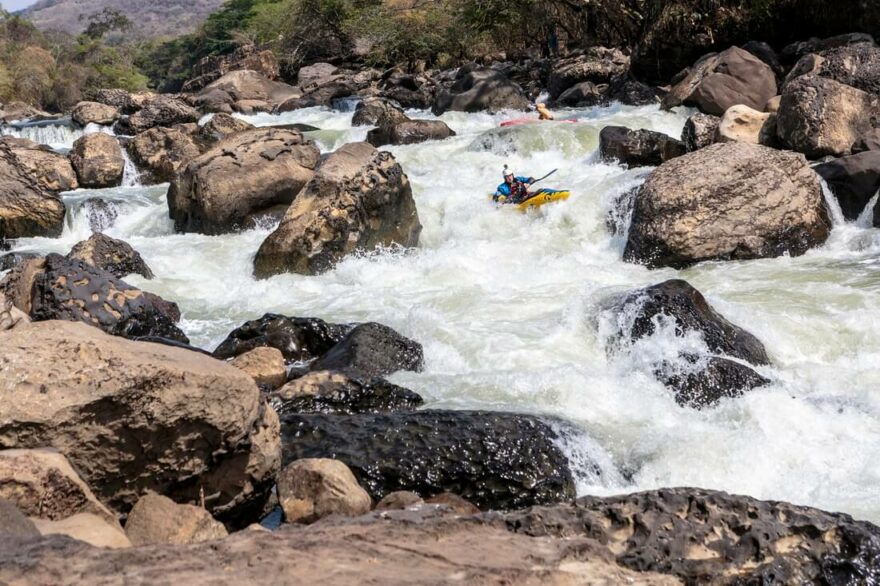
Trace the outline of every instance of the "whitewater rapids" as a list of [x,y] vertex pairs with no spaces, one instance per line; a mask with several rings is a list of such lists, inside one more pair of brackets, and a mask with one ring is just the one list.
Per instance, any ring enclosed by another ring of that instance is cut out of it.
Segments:
[[[232,329],[267,312],[318,317],[334,322],[379,321],[424,344],[426,365],[424,373],[400,373],[391,380],[424,395],[428,407],[511,410],[559,417],[573,423],[577,431],[565,430],[564,448],[572,461],[581,494],[605,495],[670,486],[696,486],[813,506],[880,523],[880,267],[880,231],[836,220],[830,242],[802,257],[705,264],[683,271],[647,269],[621,262],[625,236],[612,237],[605,222],[618,196],[643,182],[650,169],[629,170],[597,161],[598,133],[607,124],[653,129],[678,137],[689,112],[663,113],[655,107],[613,107],[564,112],[581,123],[497,129],[499,122],[514,115],[448,113],[441,118],[459,135],[446,141],[390,148],[411,180],[423,230],[418,250],[388,251],[347,259],[326,275],[315,277],[286,275],[259,282],[252,278],[252,258],[272,227],[219,237],[175,234],[166,210],[166,185],[65,193],[69,217],[62,238],[21,240],[15,249],[64,253],[91,233],[82,202],[96,197],[119,203],[119,216],[108,234],[126,241],[139,250],[158,277],[150,282],[134,276],[127,281],[179,303],[184,316],[181,326],[197,346],[213,349]],[[773,384],[701,412],[676,405],[672,394],[651,375],[656,361],[702,341],[677,337],[670,327],[635,345],[629,353],[608,355],[605,342],[620,326],[599,308],[608,296],[672,278],[684,278],[704,293],[717,310],[764,341],[774,366],[759,369]],[[492,207],[487,196],[500,181],[505,162],[519,174],[539,176],[560,169],[544,186],[571,189],[572,199],[528,215]],[[255,125],[306,123],[323,129],[309,134],[325,152],[365,137],[368,128],[351,128],[351,113],[315,108],[286,114],[242,117]],[[77,132],[41,129],[56,148],[69,147]]]

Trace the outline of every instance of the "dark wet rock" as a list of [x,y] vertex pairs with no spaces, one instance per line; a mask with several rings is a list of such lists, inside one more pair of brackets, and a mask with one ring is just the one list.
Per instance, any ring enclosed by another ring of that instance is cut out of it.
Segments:
[[[713,145],[666,162],[653,172],[637,194],[624,259],[654,268],[665,266],[681,268],[706,260],[742,260],[804,254],[807,250],[825,243],[830,233],[830,221],[818,177],[802,155],[740,142]],[[742,226],[750,227],[744,233]]]
[[600,157],[606,161],[617,161],[628,167],[657,166],[664,162],[685,154],[685,143],[661,133],[648,130],[633,130],[623,127],[609,126],[602,129],[600,133]]
[[448,111],[476,112],[485,111],[492,113],[507,109],[524,111],[530,103],[520,86],[496,70],[467,68],[462,67],[450,89],[439,92],[431,109],[436,116]]
[[857,154],[832,160],[815,167],[816,172],[825,179],[839,203],[845,218],[851,221],[856,220],[864,210],[866,206],[877,193],[880,188],[880,151],[870,150]]
[[152,279],[154,275],[139,253],[128,244],[123,241],[109,237],[101,233],[95,233],[90,238],[75,245],[68,255],[69,259],[82,261],[90,265],[104,270],[121,279],[131,274],[138,274],[147,279]]
[[452,491],[484,509],[506,509],[568,500],[574,498],[574,485],[566,458],[555,444],[556,434],[548,425],[533,417],[506,413],[454,411],[416,411],[407,413],[364,415],[284,415],[282,424],[284,461],[326,457],[340,460],[350,467],[363,487],[377,500],[392,492],[403,490],[430,495]]
[[348,255],[392,247],[410,248],[417,245],[421,227],[409,179],[391,153],[377,150],[366,142],[347,144],[328,156],[317,169],[314,176],[297,196],[278,227],[261,245],[254,261],[254,274],[258,279],[288,272],[311,275],[327,272]]
[[116,138],[104,133],[99,132],[84,136],[74,143],[69,156],[72,165],[76,172],[80,186],[87,188],[105,188],[117,186],[121,184],[124,172],[125,162],[120,144]]
[[339,343],[351,330],[353,326],[330,324],[318,318],[306,318],[288,317],[276,314],[266,314],[260,318],[247,322],[230,333],[213,353],[217,358],[228,359],[248,352],[258,347],[271,347],[280,350],[287,361],[306,361],[322,356]]
[[605,98],[605,91],[608,87],[597,85],[590,81],[585,81],[577,84],[567,89],[559,95],[554,104],[559,106],[574,107],[591,107],[604,102]]
[[161,127],[151,129],[139,134],[129,141],[127,147],[133,161],[140,171],[141,182],[145,184],[163,183],[172,181],[180,170],[190,162],[199,157],[205,149],[182,125],[173,128]]
[[368,98],[363,100],[357,105],[352,120],[352,126],[375,126],[379,127],[388,126],[398,122],[410,121],[403,111],[403,110],[386,99],[380,98]]
[[742,45],[742,49],[750,53],[762,61],[769,66],[776,76],[777,82],[781,82],[785,75],[786,69],[781,63],[775,50],[767,42],[754,41],[750,41]]
[[386,125],[369,131],[366,140],[375,147],[379,147],[387,145],[399,145],[414,144],[432,140],[442,140],[456,135],[445,122],[438,120],[407,120]]
[[688,118],[685,124],[682,134],[682,140],[688,153],[692,152],[706,147],[714,143],[715,135],[722,118],[715,116],[701,113],[697,113]]
[[424,356],[421,344],[405,337],[388,327],[377,323],[365,323],[355,327],[337,344],[312,364],[312,370],[329,370],[346,372],[368,377],[380,377],[402,370],[420,372],[424,365]]
[[777,95],[776,76],[770,67],[752,54],[737,47],[732,47],[722,53],[706,55],[687,71],[663,99],[663,107],[670,108],[684,104],[698,107],[704,113],[720,116],[730,107],[739,104],[743,104],[757,110],[762,110],[769,99]]
[[853,145],[851,150],[853,154],[856,154],[868,151],[880,151],[880,128],[875,128],[861,135],[858,140]]
[[429,109],[434,102],[439,88],[435,80],[426,75],[408,73],[397,69],[390,69],[383,74],[379,83],[381,97],[395,102],[405,108]]
[[735,397],[746,391],[769,382],[750,368],[731,359],[736,359],[755,366],[770,365],[770,360],[762,343],[755,336],[731,322],[715,311],[699,291],[683,280],[671,280],[654,286],[624,294],[610,301],[608,305],[620,324],[624,324],[616,336],[608,340],[609,352],[628,351],[633,343],[655,334],[662,321],[668,319],[674,320],[676,336],[698,333],[707,346],[708,355],[681,355],[675,364],[655,364],[655,375],[676,392],[676,399],[680,404],[696,407],[711,405],[724,397]]
[[333,371],[313,371],[293,380],[269,395],[270,403],[279,414],[296,413],[360,414],[405,411],[414,410],[423,404],[423,398],[416,393],[380,378],[366,378]]
[[832,49],[857,45],[862,45],[875,46],[875,41],[871,35],[864,33],[849,33],[822,39],[813,37],[805,41],[795,42],[784,47],[780,54],[781,58],[787,63],[792,64],[807,54],[824,52]]
[[0,499],[0,539],[12,537],[17,540],[25,540],[38,539],[41,535],[32,521],[25,516],[12,502],[4,499]]
[[626,74],[612,79],[606,92],[606,99],[610,102],[618,102],[625,105],[636,106],[654,105],[660,102],[663,94],[659,89],[655,87],[637,80]]
[[109,273],[79,260],[70,259],[57,254],[51,254],[43,259],[36,259],[20,265],[0,281],[0,289],[15,306],[35,321],[57,320],[80,321],[99,328],[111,334],[129,338],[148,336],[166,338],[185,343],[190,342],[176,324],[180,317],[176,305],[133,287]]
[[584,82],[591,82],[597,84],[608,83],[613,79],[629,72],[630,58],[618,48],[592,47],[578,55],[557,61],[549,77],[547,89],[551,99],[555,100],[571,87]]
[[812,158],[817,158],[829,155],[838,156],[849,154],[853,145],[859,137],[869,132],[877,125],[880,114],[880,97],[856,89],[833,80],[813,75],[804,75],[787,84],[783,91],[777,116],[777,127],[779,139],[790,148]]
[[205,507],[220,520],[237,525],[253,523],[263,507],[280,466],[278,417],[266,404],[253,381],[238,369],[196,352],[113,337],[80,322],[36,322],[1,334],[5,357],[0,366],[0,380],[28,381],[4,389],[5,400],[0,403],[0,449],[31,449],[51,446],[65,455],[102,502],[123,513],[129,510],[143,493],[153,491],[181,503],[197,504],[204,499]]
[[687,584],[865,584],[880,577],[880,528],[868,522],[854,520],[849,515],[832,513],[775,501],[760,501],[749,497],[693,488],[673,488],[613,497],[584,497],[574,504],[535,508],[506,515],[505,522],[510,530],[532,536],[567,538],[589,535],[616,552],[616,560],[623,566],[639,572],[659,572],[676,577]]
[[86,201],[83,205],[88,221],[90,229],[94,232],[103,232],[112,227],[115,223],[119,213],[118,202],[105,200],[105,199],[92,198]]
[[234,134],[221,141],[206,152],[183,166],[172,182],[168,195],[169,213],[178,231],[203,233],[212,235],[225,233],[241,229],[244,221],[248,216],[281,204],[290,204],[312,177],[320,155],[317,147],[298,132],[271,128],[261,128]]
[[16,252],[0,256],[0,272],[11,270],[31,260],[35,259],[42,258],[42,255],[38,253],[28,252]]

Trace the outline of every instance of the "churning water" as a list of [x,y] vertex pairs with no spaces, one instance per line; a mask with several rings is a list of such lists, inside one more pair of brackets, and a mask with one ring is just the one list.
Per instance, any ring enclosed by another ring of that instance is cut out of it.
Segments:
[[[150,282],[134,276],[129,281],[179,303],[184,315],[182,326],[196,345],[212,348],[233,328],[268,311],[345,322],[371,320],[385,323],[425,345],[426,372],[397,374],[393,380],[422,394],[431,407],[513,410],[559,417],[573,423],[578,432],[566,432],[564,446],[578,472],[581,493],[608,494],[667,486],[697,486],[816,506],[880,522],[880,265],[880,231],[838,221],[828,244],[802,257],[727,263],[707,263],[685,271],[650,270],[621,262],[625,236],[612,236],[605,222],[618,197],[643,181],[649,169],[629,170],[597,161],[598,132],[611,123],[679,135],[688,112],[662,113],[656,108],[611,107],[567,112],[581,123],[498,128],[502,115],[448,113],[442,117],[459,135],[446,141],[390,148],[411,179],[423,229],[420,247],[413,251],[390,250],[345,260],[333,272],[317,277],[286,275],[259,282],[252,279],[252,258],[270,228],[216,237],[175,234],[167,213],[164,186],[67,193],[68,221],[63,238],[20,241],[19,249],[64,252],[91,233],[90,221],[114,222],[106,233],[126,240],[141,252],[158,277]],[[678,337],[670,326],[618,353],[606,353],[606,341],[620,329],[619,318],[603,313],[600,303],[610,295],[677,277],[686,279],[703,292],[721,313],[758,336],[766,345],[775,365],[760,370],[773,384],[703,411],[680,407],[652,374],[656,361],[702,343],[698,336]],[[525,215],[491,206],[487,196],[500,181],[505,162],[521,174],[537,176],[559,169],[544,185],[573,191],[571,200]],[[307,123],[322,129],[308,134],[326,151],[365,137],[367,129],[350,127],[350,114],[324,109],[309,109],[278,116],[261,115],[245,118],[257,125]],[[588,461],[598,462],[602,474],[595,474]],[[113,205],[95,205],[96,197]]]

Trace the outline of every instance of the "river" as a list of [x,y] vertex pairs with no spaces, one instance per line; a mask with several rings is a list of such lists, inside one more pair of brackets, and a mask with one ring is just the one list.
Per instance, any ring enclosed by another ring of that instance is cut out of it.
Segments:
[[[703,264],[685,271],[651,270],[621,262],[625,236],[612,236],[605,223],[617,197],[643,181],[650,169],[629,170],[597,161],[598,132],[608,124],[647,128],[678,136],[689,112],[615,106],[564,112],[580,123],[496,128],[508,115],[448,113],[441,118],[459,135],[446,141],[390,148],[411,180],[423,230],[418,250],[391,250],[349,258],[324,276],[310,277],[286,275],[259,282],[251,278],[253,255],[272,227],[217,237],[175,234],[167,214],[166,185],[65,193],[68,217],[62,238],[19,240],[15,249],[65,252],[91,233],[82,202],[95,197],[119,202],[119,217],[107,233],[134,245],[157,275],[152,282],[133,276],[127,281],[179,303],[183,313],[182,327],[196,345],[213,349],[231,329],[266,312],[319,317],[334,322],[375,321],[385,323],[425,345],[425,372],[396,374],[391,380],[423,394],[429,407],[508,410],[557,416],[574,423],[563,444],[576,473],[579,493],[604,495],[668,486],[698,486],[844,512],[880,523],[880,231],[837,219],[829,243],[799,258]],[[606,341],[620,327],[600,306],[609,295],[679,277],[701,290],[720,313],[762,339],[774,364],[760,370],[773,384],[701,412],[680,406],[651,373],[657,361],[703,341],[664,329],[621,354],[607,354]],[[492,206],[486,197],[500,181],[505,162],[519,174],[538,176],[559,169],[544,185],[572,190],[571,200],[526,215]],[[366,136],[367,129],[350,127],[351,112],[312,108],[277,116],[242,117],[255,125],[306,123],[323,129],[309,134],[326,152]],[[79,131],[42,129],[44,140],[57,148],[69,147]]]

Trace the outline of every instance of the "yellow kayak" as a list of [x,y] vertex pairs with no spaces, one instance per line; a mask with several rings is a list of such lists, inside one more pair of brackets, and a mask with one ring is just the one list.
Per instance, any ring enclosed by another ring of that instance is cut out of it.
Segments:
[[[526,200],[517,204],[513,204],[515,208],[522,212],[526,212],[530,209],[538,208],[546,204],[554,202],[567,200],[570,196],[570,191],[562,190],[542,189]],[[504,204],[506,199],[502,195],[497,202]]]

